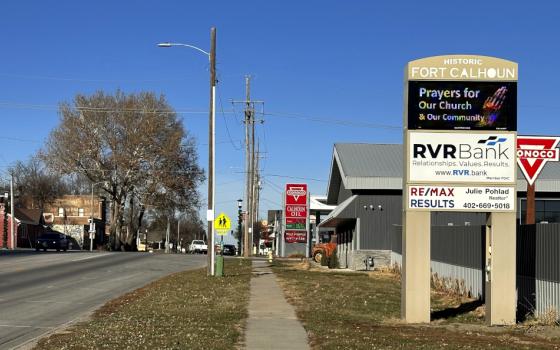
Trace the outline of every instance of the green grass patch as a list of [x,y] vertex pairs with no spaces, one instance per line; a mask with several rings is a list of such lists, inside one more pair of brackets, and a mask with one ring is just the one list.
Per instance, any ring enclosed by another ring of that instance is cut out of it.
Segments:
[[201,269],[173,274],[109,302],[93,314],[90,320],[71,327],[61,333],[52,335],[37,344],[35,349],[230,349],[240,341],[243,331],[242,327],[248,315],[249,283],[251,276],[251,262],[240,259],[227,259],[225,266],[225,276],[221,278],[206,276],[206,269]]
[[401,287],[399,277],[389,273],[355,273],[335,272],[327,270],[307,270],[302,264],[287,262],[276,262],[273,270],[278,276],[288,301],[294,305],[299,318],[310,335],[311,346],[315,349],[548,349],[560,348],[560,342],[529,335],[525,327],[488,327],[484,325],[484,318],[475,312],[480,310],[471,305],[472,301],[467,302],[465,306],[461,304],[460,299],[441,292],[432,292],[432,306],[435,314],[443,317],[427,325],[406,325],[400,319]]

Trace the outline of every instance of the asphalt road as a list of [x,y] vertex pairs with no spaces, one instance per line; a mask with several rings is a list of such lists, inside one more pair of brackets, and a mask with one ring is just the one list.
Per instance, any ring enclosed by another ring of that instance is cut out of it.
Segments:
[[21,347],[27,347],[39,337],[86,316],[106,302],[126,292],[143,286],[149,282],[174,272],[202,267],[206,265],[206,256],[171,254],[87,252],[77,252],[30,252],[15,254],[0,254],[0,349],[11,349]]

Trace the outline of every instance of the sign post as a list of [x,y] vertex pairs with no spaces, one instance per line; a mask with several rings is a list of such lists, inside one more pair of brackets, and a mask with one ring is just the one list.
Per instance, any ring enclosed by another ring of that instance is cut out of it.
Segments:
[[[221,236],[220,245],[220,255],[216,257],[216,276],[219,277],[223,276],[224,265],[223,254],[223,236],[227,234],[231,227],[231,220],[225,213],[221,213],[214,221],[214,227],[217,233],[217,234]],[[208,248],[213,250],[211,250],[214,255],[217,247],[213,246]]]
[[491,57],[467,55],[432,56],[408,63],[405,76],[404,141],[404,162],[402,278],[401,317],[408,323],[430,322],[430,235],[432,211],[488,212],[486,261],[488,273],[486,283],[486,317],[489,324],[515,324],[516,297],[515,282],[516,166],[517,94],[517,63]]

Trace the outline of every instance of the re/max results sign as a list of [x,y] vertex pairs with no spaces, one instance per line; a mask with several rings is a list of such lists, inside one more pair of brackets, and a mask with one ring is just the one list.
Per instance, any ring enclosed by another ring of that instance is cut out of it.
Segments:
[[511,212],[515,211],[515,187],[493,187],[439,186],[417,185],[409,185],[407,188],[407,210],[458,211],[489,212]]

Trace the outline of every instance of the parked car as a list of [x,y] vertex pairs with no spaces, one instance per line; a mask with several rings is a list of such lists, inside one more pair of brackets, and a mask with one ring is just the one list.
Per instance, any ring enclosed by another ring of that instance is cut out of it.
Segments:
[[55,249],[58,251],[62,250],[66,252],[69,248],[70,243],[65,234],[59,233],[51,232],[49,233],[44,233],[37,238],[36,243],[35,250],[38,251],[42,248],[44,252],[48,249]]
[[228,244],[224,244],[223,249],[223,255],[228,255],[235,256],[236,254],[236,249],[235,245]]
[[202,240],[193,240],[190,245],[189,248],[189,252],[192,254],[198,254],[202,253],[206,254],[208,249],[207,244]]

